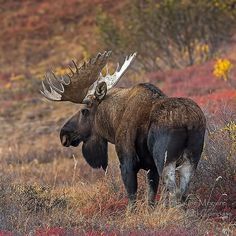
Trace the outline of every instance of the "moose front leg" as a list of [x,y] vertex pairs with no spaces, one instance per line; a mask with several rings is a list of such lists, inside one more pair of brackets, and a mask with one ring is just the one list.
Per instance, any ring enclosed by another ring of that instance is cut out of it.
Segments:
[[155,199],[159,183],[159,175],[156,168],[154,169],[152,169],[148,170],[147,176],[148,182],[148,205],[152,207],[156,206],[155,205]]
[[122,147],[116,146],[116,151],[119,158],[120,163],[120,167],[122,178],[123,181],[128,195],[129,205],[130,210],[133,210],[135,206],[136,201],[137,189],[137,174],[138,170],[137,166],[138,162],[136,153],[133,151],[125,151]]
[[120,165],[120,166],[122,178],[128,195],[129,204],[128,204],[131,209],[133,209],[135,205],[136,201],[137,189],[137,171],[136,171],[131,167],[127,165],[127,162],[124,163]]

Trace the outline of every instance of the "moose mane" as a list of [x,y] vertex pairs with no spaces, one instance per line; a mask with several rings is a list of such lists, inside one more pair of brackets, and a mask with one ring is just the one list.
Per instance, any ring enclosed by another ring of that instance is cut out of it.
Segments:
[[148,83],[140,83],[139,85],[145,88],[153,93],[153,95],[157,96],[158,97],[167,97],[160,89],[152,84]]
[[83,155],[87,163],[93,168],[103,168],[103,170],[106,170],[108,163],[108,146],[107,141],[100,136],[96,135],[91,136],[86,142],[83,143],[82,150]]

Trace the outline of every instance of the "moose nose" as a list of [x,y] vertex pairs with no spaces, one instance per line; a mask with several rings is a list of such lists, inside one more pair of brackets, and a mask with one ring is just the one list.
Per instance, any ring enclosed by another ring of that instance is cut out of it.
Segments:
[[68,135],[64,134],[65,135],[61,135],[61,144],[66,147],[69,147],[70,145],[70,140]]
[[65,146],[66,146],[67,140],[67,136],[65,135],[63,135],[61,141],[62,145]]

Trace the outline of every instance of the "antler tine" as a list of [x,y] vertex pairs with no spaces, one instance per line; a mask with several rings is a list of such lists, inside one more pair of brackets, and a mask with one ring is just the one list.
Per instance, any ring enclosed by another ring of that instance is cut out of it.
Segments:
[[75,61],[73,59],[72,62],[76,70],[76,72],[77,74],[79,70],[77,65]]
[[40,91],[45,97],[50,99],[51,101],[50,96],[48,96],[48,92],[49,93],[45,86],[44,82],[42,80],[42,84],[43,92],[41,89]]
[[95,58],[91,60],[91,64],[96,64],[97,61],[102,54],[100,53],[99,52]]
[[80,67],[79,70],[82,69],[84,69],[86,64],[85,60]]
[[70,65],[68,65],[68,67],[70,70],[72,74],[72,77],[75,73]]
[[58,82],[60,85],[61,89],[57,88],[53,83],[51,80],[52,79],[45,74],[44,78],[45,76],[45,79],[50,87],[52,87],[53,90],[56,90],[56,92],[63,93],[64,92],[64,88],[63,84],[61,84],[58,80]]
[[61,94],[60,94],[54,90],[52,88],[50,85],[48,85],[50,89],[50,90],[49,92],[45,85],[43,81],[42,82],[43,92],[41,89],[40,92],[48,99],[54,101],[60,101],[61,99]]
[[49,73],[51,73],[58,82],[59,79],[56,75],[54,71],[53,73],[52,69]]
[[[61,76],[61,79],[60,79],[63,84],[65,85],[69,85],[71,82],[71,78],[73,77],[71,77],[67,74],[63,76]],[[65,81],[67,80],[65,80],[68,76],[68,82]],[[66,76],[67,76],[67,77],[66,78]]]
[[[59,76],[60,77],[56,76],[56,74],[51,70],[50,72],[54,77],[56,81],[62,85],[62,84],[67,85],[70,83],[65,83],[63,79],[63,77]],[[70,78],[71,78],[69,75],[67,76]]]
[[63,77],[64,76],[59,76],[59,77],[55,75],[56,74],[52,71],[51,70],[52,75],[53,75],[57,82],[61,84],[61,83],[65,85],[69,85],[71,81],[70,80],[73,76],[74,75],[70,76],[67,72],[66,76],[70,79],[69,80],[67,83],[65,80],[66,77],[65,76]]
[[90,58],[87,63],[88,64],[92,64],[91,61],[92,63],[92,59]]
[[118,70],[120,66],[118,62],[117,65],[116,71],[118,71]]

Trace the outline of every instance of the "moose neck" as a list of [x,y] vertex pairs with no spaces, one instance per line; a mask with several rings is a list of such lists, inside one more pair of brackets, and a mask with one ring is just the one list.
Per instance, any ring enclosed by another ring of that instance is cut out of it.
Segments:
[[125,104],[125,96],[127,89],[116,88],[111,90],[107,95],[105,99],[98,105],[95,117],[94,125],[93,126],[92,133],[89,139],[84,142],[82,148],[83,155],[85,159],[90,166],[94,168],[98,168],[102,167],[105,170],[108,164],[108,142],[113,143],[114,145],[115,139],[115,131],[121,118],[122,112],[124,108]]
[[106,97],[99,105],[96,112],[94,127],[94,133],[96,133],[96,135],[100,136],[109,142],[113,144],[115,143],[115,132],[121,120],[126,103],[127,99],[128,93],[131,89],[123,88],[114,88],[116,89],[111,89],[106,96]]

